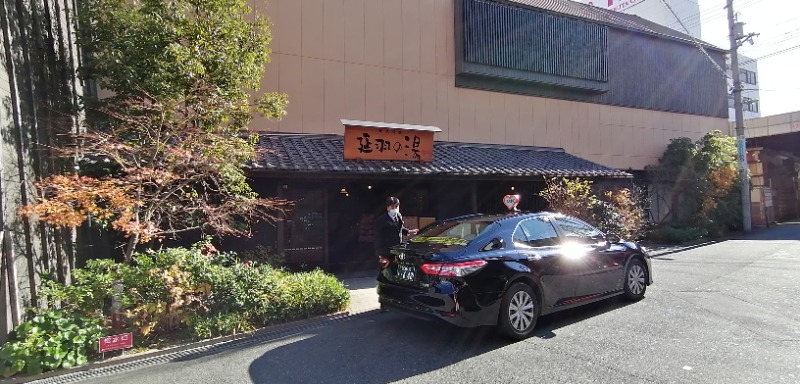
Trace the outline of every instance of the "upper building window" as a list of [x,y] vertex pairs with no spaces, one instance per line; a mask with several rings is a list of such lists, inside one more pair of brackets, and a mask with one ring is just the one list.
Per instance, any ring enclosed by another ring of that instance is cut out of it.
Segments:
[[740,69],[740,81],[750,84],[757,84],[757,77],[755,72],[744,69]]
[[743,97],[742,100],[743,109],[744,111],[755,112],[755,113],[759,112],[759,101],[757,100],[746,97]]

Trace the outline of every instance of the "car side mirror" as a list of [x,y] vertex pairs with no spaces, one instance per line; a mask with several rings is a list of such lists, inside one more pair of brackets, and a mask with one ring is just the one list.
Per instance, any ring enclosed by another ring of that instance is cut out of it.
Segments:
[[495,237],[481,249],[481,251],[485,251],[501,249],[504,247],[504,242],[503,238]]
[[621,242],[622,240],[620,236],[616,234],[611,233],[606,236],[606,241],[610,244],[617,244]]

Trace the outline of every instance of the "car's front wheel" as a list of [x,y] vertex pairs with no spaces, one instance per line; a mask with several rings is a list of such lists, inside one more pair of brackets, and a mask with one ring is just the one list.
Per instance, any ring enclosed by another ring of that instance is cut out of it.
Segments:
[[513,339],[520,340],[529,337],[535,326],[539,313],[539,307],[537,298],[530,286],[522,283],[515,283],[506,292],[503,297],[499,317],[499,329],[504,335]]
[[626,299],[633,301],[641,300],[644,296],[647,286],[646,282],[647,276],[647,272],[643,263],[638,258],[630,261],[625,274],[624,295]]

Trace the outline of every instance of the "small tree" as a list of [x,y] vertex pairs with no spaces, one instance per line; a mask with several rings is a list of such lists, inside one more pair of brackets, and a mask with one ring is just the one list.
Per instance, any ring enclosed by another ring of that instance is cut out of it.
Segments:
[[659,190],[666,191],[670,205],[670,212],[664,217],[679,225],[697,226],[716,232],[735,228],[740,221],[741,209],[737,207],[736,200],[738,196],[738,177],[736,163],[736,150],[735,139],[727,136],[719,131],[711,131],[695,143],[686,138],[673,139],[656,165],[647,168],[650,180]]
[[559,178],[545,179],[546,183],[546,187],[539,193],[548,203],[550,210],[572,216],[587,221],[592,222],[596,221],[592,212],[593,207],[598,204],[598,199],[592,192],[592,183],[590,180]]
[[95,80],[101,88],[112,92],[114,96],[100,100],[87,99],[83,102],[94,111],[92,123],[83,133],[71,135],[72,145],[57,149],[63,156],[77,156],[81,168],[76,175],[50,177],[38,183],[41,199],[22,211],[27,214],[60,226],[75,226],[90,219],[109,225],[127,236],[124,258],[129,261],[137,243],[189,231],[237,235],[249,235],[249,224],[259,220],[272,220],[288,203],[277,199],[258,197],[248,184],[243,166],[252,163],[258,155],[257,136],[244,134],[255,110],[277,120],[284,115],[287,99],[285,94],[269,93],[251,103],[250,94],[257,91],[270,52],[268,45],[271,39],[267,22],[259,16],[251,18],[246,0],[86,0],[81,2],[79,42],[90,56],[81,69],[83,78]]
[[669,202],[669,210],[664,216],[677,221],[700,208],[694,205],[698,199],[694,195],[698,192],[693,186],[697,180],[696,169],[694,165],[694,160],[697,154],[696,144],[690,139],[685,137],[671,139],[657,165],[646,167],[650,181],[654,186],[653,190],[657,200],[662,199]]
[[546,179],[546,187],[540,194],[549,204],[550,210],[579,218],[593,224],[606,233],[615,233],[627,239],[636,240],[643,236],[646,228],[647,220],[644,210],[639,202],[639,192],[635,189],[619,188],[605,190],[598,194],[593,193],[593,184],[590,180],[559,178]]
[[637,187],[630,189],[626,188],[605,190],[601,193],[597,204],[593,207],[592,212],[594,215],[595,224],[602,230],[607,233],[615,233],[626,239],[637,240],[641,238],[645,235],[648,224],[648,218],[643,208],[641,192]]
[[698,143],[699,150],[696,158],[698,174],[706,176],[700,178],[700,189],[702,193],[698,215],[694,220],[699,224],[716,233],[722,232],[738,228],[741,222],[740,179],[738,173],[736,160],[737,152],[735,138],[727,136],[718,131],[712,131],[705,135]]

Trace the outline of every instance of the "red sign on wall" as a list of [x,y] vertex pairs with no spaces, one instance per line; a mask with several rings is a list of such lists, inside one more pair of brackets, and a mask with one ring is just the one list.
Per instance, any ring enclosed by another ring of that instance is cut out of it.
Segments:
[[99,352],[102,353],[122,349],[127,349],[133,347],[133,340],[132,333],[121,334],[101,337],[99,341]]

